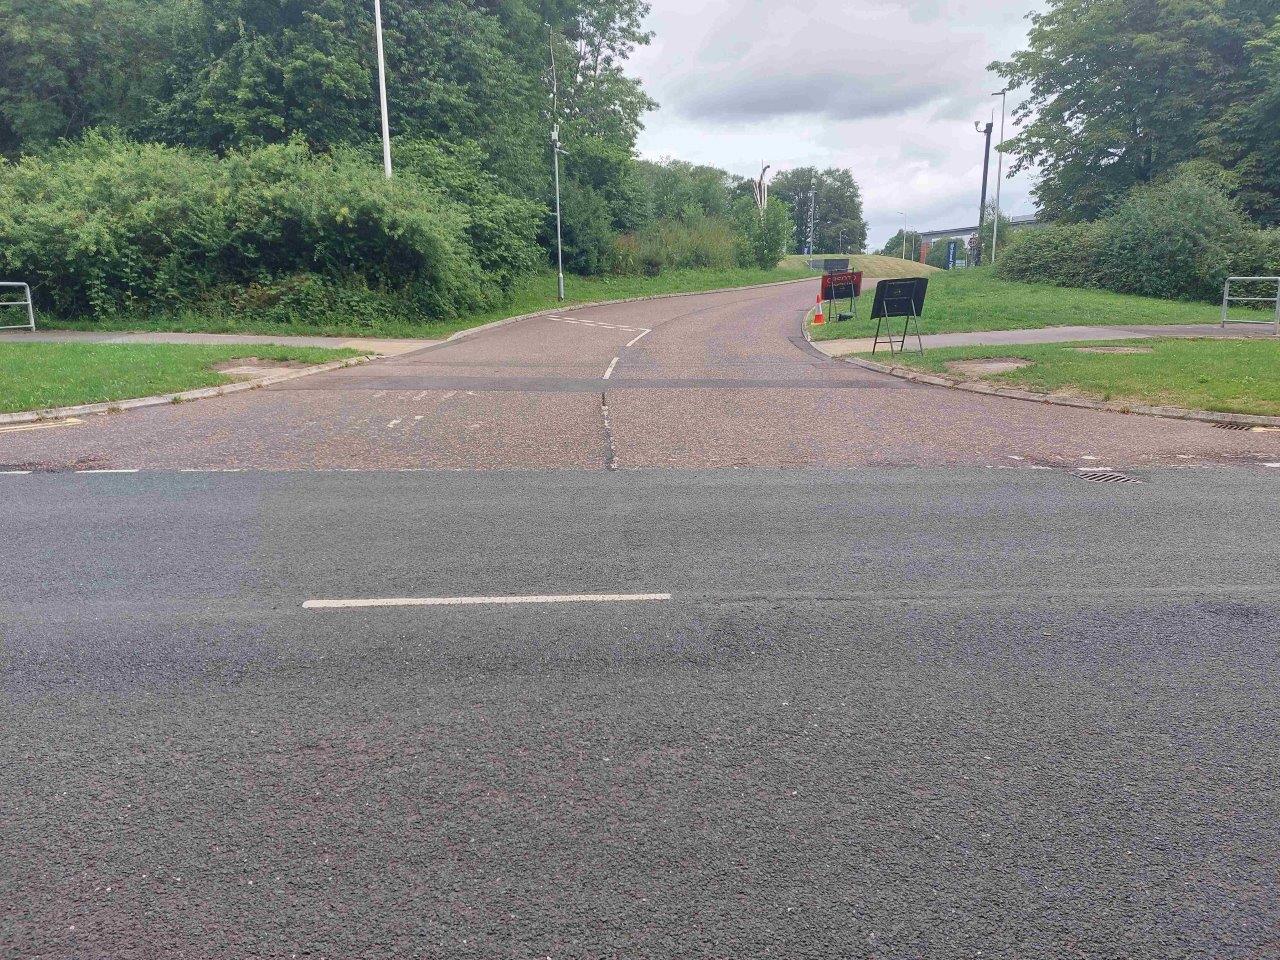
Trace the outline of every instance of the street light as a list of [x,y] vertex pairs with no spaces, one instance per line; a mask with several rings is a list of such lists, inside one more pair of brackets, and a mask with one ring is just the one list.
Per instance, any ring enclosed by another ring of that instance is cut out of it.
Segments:
[[389,181],[393,176],[388,108],[381,0],[374,0],[376,40],[381,117],[384,174]]
[[979,222],[976,248],[975,266],[981,266],[982,246],[982,232],[985,225],[986,202],[989,178],[989,165],[991,144],[994,122],[990,120],[984,128],[980,121],[975,121],[974,126],[979,135],[985,135],[985,146]]
[[902,225],[901,230],[903,237],[903,246],[902,259],[906,261],[907,231],[905,217],[908,215],[902,211],[897,211],[897,213],[902,219]]
[[552,123],[551,140],[553,159],[556,225],[558,298],[561,302],[565,300],[565,281],[564,277],[560,172],[560,157],[564,152],[561,148],[559,135],[558,112],[558,79],[554,53],[554,35],[548,23],[548,28],[553,103],[551,119]]
[[1005,125],[1008,88],[991,95],[998,96],[1002,99],[1001,113],[1000,136],[999,143],[997,147],[998,157],[998,170],[996,192],[996,200],[995,221],[993,227],[993,241],[991,255],[992,263],[995,263],[997,253],[1001,208],[1001,190],[1003,178],[1003,145],[1005,138]]

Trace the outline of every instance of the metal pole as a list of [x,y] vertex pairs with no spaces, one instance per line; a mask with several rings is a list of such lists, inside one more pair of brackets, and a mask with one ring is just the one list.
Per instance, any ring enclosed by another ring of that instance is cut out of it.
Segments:
[[560,176],[559,156],[560,152],[558,126],[553,131],[552,141],[555,190],[556,224],[557,230],[558,293],[558,300],[565,301],[565,285],[563,263],[563,251]]
[[[1228,321],[1230,297],[1231,278],[1229,277],[1225,280],[1224,288],[1223,301],[1220,328],[1225,329]],[[1280,308],[1280,303],[1277,307]]]
[[993,241],[991,255],[992,263],[995,263],[997,255],[1001,208],[1001,190],[1003,178],[1003,151],[1002,147],[1005,139],[1005,131],[1007,96],[1007,89],[992,96],[1000,96],[1002,100],[1002,106],[999,144],[997,148],[998,156],[998,172],[996,190],[996,215],[993,227]]
[[378,71],[383,149],[383,162],[385,175],[388,180],[393,177],[386,78],[381,0],[374,0]]
[[991,140],[995,122],[989,122],[984,129],[979,122],[975,122],[975,128],[979,134],[985,134],[985,147],[979,223],[976,249],[975,266],[981,266],[982,258],[982,231],[985,225],[986,202],[989,180],[989,167]]

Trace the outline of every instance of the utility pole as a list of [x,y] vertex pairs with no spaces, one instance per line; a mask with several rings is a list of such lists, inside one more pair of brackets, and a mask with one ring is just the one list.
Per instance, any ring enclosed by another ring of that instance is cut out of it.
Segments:
[[995,207],[995,221],[993,227],[993,240],[991,254],[991,258],[993,265],[996,260],[998,245],[1001,209],[1001,190],[1003,179],[1003,145],[1005,138],[1005,125],[1007,105],[1007,89],[992,95],[1001,97],[1002,102],[1001,110],[1000,136],[997,147],[998,157],[998,168]]
[[383,152],[383,161],[385,177],[389,180],[393,177],[386,77],[381,0],[374,0],[375,25],[381,117]]
[[982,252],[982,232],[985,225],[986,205],[989,177],[989,165],[991,144],[994,127],[993,119],[983,127],[980,122],[975,122],[975,130],[981,135],[985,135],[985,146],[979,222],[976,250],[976,261],[975,266],[981,266]]
[[902,211],[897,211],[898,215],[903,219],[899,222],[903,223],[901,230],[903,236],[902,259],[907,259],[906,255],[907,239],[907,230],[905,217],[908,215]]
[[553,157],[557,250],[557,260],[558,300],[565,301],[565,281],[564,277],[560,171],[560,157],[562,153],[559,136],[558,111],[558,80],[554,52],[554,35],[548,24],[553,104],[551,120],[552,125],[551,142]]

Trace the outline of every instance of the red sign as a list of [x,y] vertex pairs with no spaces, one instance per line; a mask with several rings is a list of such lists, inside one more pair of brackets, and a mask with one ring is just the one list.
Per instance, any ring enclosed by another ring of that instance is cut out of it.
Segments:
[[822,300],[827,301],[850,299],[861,296],[863,273],[859,271],[828,274],[822,277]]

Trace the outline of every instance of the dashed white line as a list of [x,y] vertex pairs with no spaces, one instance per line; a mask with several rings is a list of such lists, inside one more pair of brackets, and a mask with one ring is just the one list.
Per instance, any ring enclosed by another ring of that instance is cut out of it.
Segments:
[[93,474],[135,474],[141,472],[137,469],[88,469],[84,470],[77,470],[76,473],[84,475]]
[[603,379],[608,380],[610,379],[620,360],[620,357],[614,357],[604,374]]
[[633,347],[652,332],[654,332],[650,329],[646,329],[642,333],[627,344],[626,347],[629,348]]
[[1264,466],[1268,468],[1280,469],[1280,463],[1265,463]]
[[387,424],[387,428],[394,428],[402,422],[401,419],[395,419]]
[[16,470],[7,470],[3,471],[0,471],[0,475],[11,476],[23,476],[30,475],[32,471]]
[[320,599],[304,601],[304,609],[354,609],[400,607],[428,607],[598,603],[647,602],[669,601],[673,596],[668,593],[646,594],[578,594],[556,595],[413,598],[341,599]]

